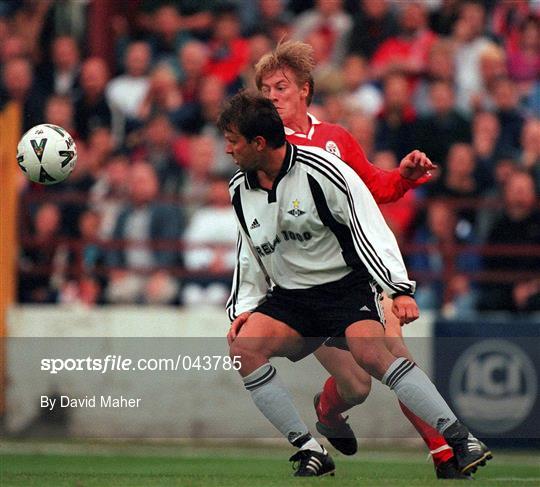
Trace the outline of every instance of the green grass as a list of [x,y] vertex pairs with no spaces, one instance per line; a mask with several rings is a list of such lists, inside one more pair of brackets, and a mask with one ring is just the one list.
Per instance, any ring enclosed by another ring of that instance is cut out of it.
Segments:
[[[187,448],[182,446],[169,446],[162,448],[154,446],[124,445],[117,447],[65,443],[60,453],[58,445],[18,442],[5,442],[0,449],[0,483],[1,487],[16,486],[165,486],[210,487],[215,486],[248,487],[295,485],[301,482],[302,486],[318,485],[349,486],[417,486],[442,485],[435,480],[431,464],[426,462],[423,454],[417,451],[384,449],[363,451],[352,458],[335,455],[336,476],[317,479],[291,479],[292,470],[286,459],[291,451],[272,448],[254,448],[248,449],[224,447]],[[526,486],[540,485],[540,469],[537,453],[511,453],[495,452],[495,459],[477,473],[475,486]]]

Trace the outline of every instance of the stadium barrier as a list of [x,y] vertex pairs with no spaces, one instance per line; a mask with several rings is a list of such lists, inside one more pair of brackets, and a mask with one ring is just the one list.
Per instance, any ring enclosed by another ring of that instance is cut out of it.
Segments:
[[[110,306],[87,308],[76,306],[15,306],[8,314],[7,365],[8,374],[6,427],[8,435],[47,437],[53,436],[123,438],[218,438],[236,441],[257,438],[276,438],[280,437],[255,408],[237,373],[222,366],[228,349],[225,338],[229,322],[221,308],[126,307]],[[374,380],[372,392],[366,403],[350,412],[352,424],[359,437],[372,441],[390,441],[396,438],[416,442],[416,432],[403,418],[393,393]],[[315,416],[312,403],[314,394],[320,390],[327,374],[312,356],[294,364],[285,359],[276,359],[274,363],[310,428],[314,431]],[[431,374],[431,342],[433,315],[425,312],[419,321],[406,329],[410,346],[417,362]],[[101,404],[101,396],[141,400],[137,407],[112,407],[106,402]],[[159,366],[157,359],[175,360],[181,355],[178,370],[147,370]],[[101,360],[102,369],[108,356],[107,370],[87,370],[88,358]],[[80,402],[75,407],[58,407],[61,395]],[[205,356],[220,357],[220,365],[211,359],[212,370],[204,370]],[[133,361],[127,371],[120,371],[117,366],[129,358]],[[96,405],[85,402],[96,396]],[[82,359],[81,366],[79,371],[75,359]],[[51,407],[52,399],[57,399],[56,407]]]
[[[7,433],[12,436],[57,437],[224,439],[235,441],[280,437],[253,406],[233,366],[226,367],[228,321],[222,309],[213,307],[125,307],[37,306],[14,306],[8,314],[6,411],[5,424]],[[442,320],[425,311],[418,321],[404,328],[407,343],[416,361],[435,381],[438,388],[456,412],[474,432],[494,446],[540,447],[540,409],[538,405],[538,379],[540,375],[540,315],[531,315],[528,320],[511,314],[478,315],[474,322]],[[350,411],[350,421],[358,436],[368,442],[417,441],[416,431],[403,418],[393,393],[374,380],[372,392],[365,404]],[[312,356],[294,364],[283,358],[273,361],[310,428],[314,431],[313,395],[319,391],[327,374]],[[111,404],[121,397],[134,404]],[[129,368],[120,369],[130,359]]]

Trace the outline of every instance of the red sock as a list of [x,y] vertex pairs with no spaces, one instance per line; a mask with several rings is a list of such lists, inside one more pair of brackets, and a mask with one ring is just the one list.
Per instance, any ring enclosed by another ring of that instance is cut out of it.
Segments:
[[451,448],[447,443],[443,436],[434,428],[421,419],[409,410],[403,403],[399,402],[400,407],[405,415],[422,437],[429,449],[435,465],[438,465],[449,460],[454,456]]
[[335,378],[331,376],[325,382],[319,401],[317,408],[317,413],[320,421],[331,426],[332,423],[344,421],[340,413],[341,413],[353,407],[353,405],[346,402],[340,395],[337,389],[337,386]]

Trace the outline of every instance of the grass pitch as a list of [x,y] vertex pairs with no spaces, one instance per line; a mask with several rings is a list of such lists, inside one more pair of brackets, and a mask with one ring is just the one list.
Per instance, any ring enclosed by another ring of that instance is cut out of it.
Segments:
[[[247,487],[296,485],[300,482],[302,486],[319,485],[342,487],[355,486],[440,486],[441,482],[436,481],[431,463],[426,462],[424,454],[417,450],[363,449],[352,458],[333,453],[336,464],[336,476],[313,479],[293,479],[290,464],[286,461],[293,450],[270,448],[197,447],[129,444],[116,445],[95,443],[58,443],[7,441],[0,446],[0,483],[1,487],[16,486],[126,486]],[[494,451],[495,458],[476,474],[475,486],[527,486],[540,485],[540,465],[538,453],[509,453]]]

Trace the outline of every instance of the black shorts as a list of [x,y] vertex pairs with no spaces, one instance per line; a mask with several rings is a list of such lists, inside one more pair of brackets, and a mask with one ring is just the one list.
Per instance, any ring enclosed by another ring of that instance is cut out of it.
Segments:
[[266,300],[254,310],[283,322],[295,330],[306,339],[306,349],[301,358],[316,350],[323,343],[340,348],[347,349],[344,335],[346,328],[357,321],[370,320],[378,321],[384,326],[384,316],[382,304],[382,289],[373,281],[358,276],[354,271],[339,280],[305,289],[285,289],[275,286],[268,295]]

